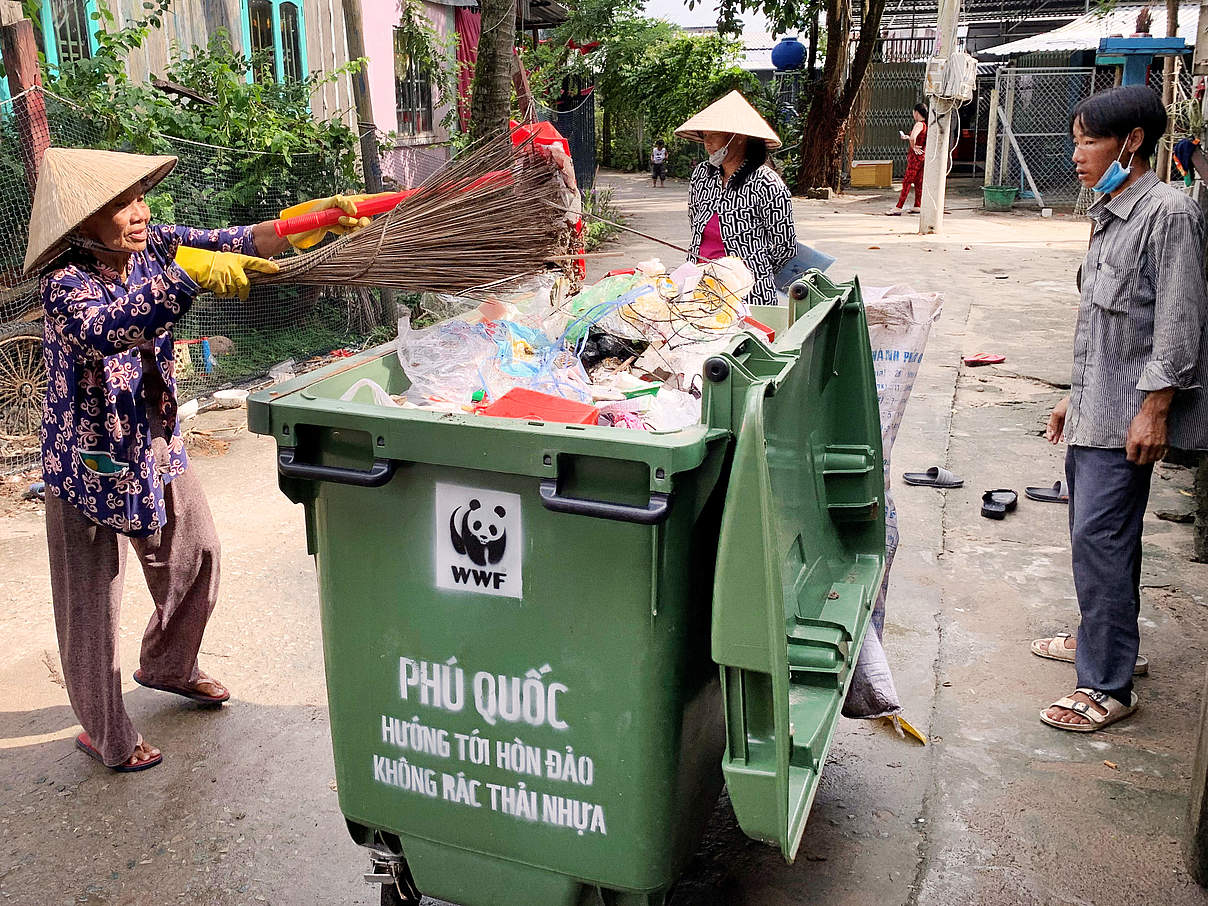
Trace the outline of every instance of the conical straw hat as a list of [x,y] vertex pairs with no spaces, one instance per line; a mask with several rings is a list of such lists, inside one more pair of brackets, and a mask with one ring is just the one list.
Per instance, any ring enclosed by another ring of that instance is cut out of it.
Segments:
[[734,90],[690,118],[675,130],[675,136],[703,143],[703,131],[741,134],[765,140],[769,149],[779,148],[782,144],[777,134],[739,91]]
[[47,149],[42,159],[33,201],[24,270],[26,274],[47,264],[65,249],[67,236],[90,216],[121,195],[141,184],[146,191],[166,177],[177,163],[176,156],[155,156],[86,149],[51,148]]

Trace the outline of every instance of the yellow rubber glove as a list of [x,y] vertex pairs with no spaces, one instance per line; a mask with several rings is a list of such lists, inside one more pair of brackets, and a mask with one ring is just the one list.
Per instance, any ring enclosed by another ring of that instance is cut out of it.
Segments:
[[250,289],[250,282],[246,270],[269,274],[277,273],[280,267],[271,260],[230,252],[215,252],[181,245],[176,252],[175,261],[197,284],[221,297],[237,296],[242,300],[247,300]]
[[286,237],[293,246],[300,250],[308,249],[319,243],[329,232],[338,235],[343,235],[369,225],[370,217],[355,217],[356,205],[364,201],[385,193],[372,194],[342,195],[338,194],[330,197],[303,202],[281,211],[278,217],[285,219],[303,214],[337,208],[344,211],[345,216],[341,216],[338,225],[298,234],[290,235]]

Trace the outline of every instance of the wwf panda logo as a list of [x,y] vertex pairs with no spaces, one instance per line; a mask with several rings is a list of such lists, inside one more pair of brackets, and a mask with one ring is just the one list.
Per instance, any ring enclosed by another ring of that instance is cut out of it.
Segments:
[[496,506],[488,511],[478,499],[471,499],[467,506],[458,506],[451,513],[449,524],[452,545],[457,553],[469,557],[472,562],[479,566],[496,565],[502,560],[506,547],[506,531],[501,521],[507,516],[504,506]]

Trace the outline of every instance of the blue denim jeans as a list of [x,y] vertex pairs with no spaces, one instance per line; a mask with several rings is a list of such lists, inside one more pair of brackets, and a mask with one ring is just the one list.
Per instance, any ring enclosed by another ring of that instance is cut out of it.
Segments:
[[1139,648],[1139,617],[1143,519],[1148,500],[1153,466],[1137,466],[1127,460],[1125,450],[1070,446],[1066,460],[1073,575],[1081,616],[1077,639],[1076,665],[1078,686],[1104,692],[1126,704],[1130,702],[1132,675]]

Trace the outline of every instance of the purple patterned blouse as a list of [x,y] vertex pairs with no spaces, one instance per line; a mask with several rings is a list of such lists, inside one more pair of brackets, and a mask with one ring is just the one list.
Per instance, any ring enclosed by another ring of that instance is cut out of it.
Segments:
[[[177,226],[151,225],[146,250],[132,255],[125,278],[83,250],[73,249],[42,274],[40,288],[45,310],[44,355],[48,376],[41,431],[43,473],[48,491],[71,503],[93,521],[129,535],[149,535],[159,530],[166,521],[163,486],[187,468],[187,459],[176,419],[173,325],[186,314],[201,288],[173,262],[178,245],[256,255],[250,226],[208,230]],[[155,407],[169,438],[167,467],[157,468],[151,442],[149,407]],[[153,352],[164,390],[156,399],[147,399],[141,347]]]

